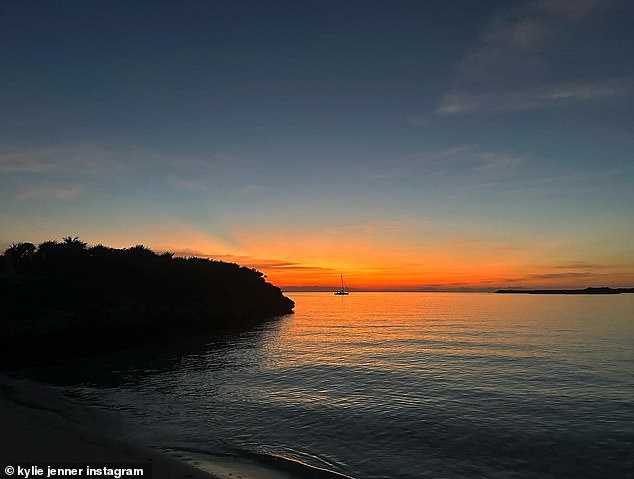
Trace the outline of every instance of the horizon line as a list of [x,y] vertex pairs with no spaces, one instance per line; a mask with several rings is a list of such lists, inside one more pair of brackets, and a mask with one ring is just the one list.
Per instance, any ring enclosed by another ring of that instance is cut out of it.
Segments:
[[[521,292],[525,291],[544,290],[582,290],[590,288],[595,289],[603,288],[618,289],[634,289],[634,286],[607,286],[603,286],[563,287],[550,287],[546,288],[540,287],[466,287],[424,287],[382,288],[347,288],[351,292],[456,292],[493,293],[500,290],[515,291]],[[330,286],[320,286],[316,285],[310,286],[277,286],[284,292],[333,292],[337,289]]]

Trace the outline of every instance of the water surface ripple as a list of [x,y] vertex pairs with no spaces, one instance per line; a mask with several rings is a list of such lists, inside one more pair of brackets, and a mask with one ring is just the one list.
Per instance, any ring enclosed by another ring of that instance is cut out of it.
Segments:
[[69,365],[74,374],[63,376],[66,388],[99,406],[114,409],[139,427],[125,433],[151,446],[219,454],[238,454],[285,458],[331,472],[357,478],[601,478],[634,477],[634,295],[604,296],[552,296],[438,293],[354,293],[344,298],[322,293],[292,293],[297,312],[241,333],[118,353]]

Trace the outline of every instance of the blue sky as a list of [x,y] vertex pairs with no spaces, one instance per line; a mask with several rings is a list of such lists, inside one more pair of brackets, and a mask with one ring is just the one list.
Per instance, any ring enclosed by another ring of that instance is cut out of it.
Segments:
[[[160,249],[238,260],[256,266],[283,284],[327,284],[344,269],[352,284],[397,286],[536,284],[559,285],[594,283],[622,285],[634,283],[634,187],[634,116],[633,3],[623,0],[534,0],[530,1],[374,1],[67,2],[0,2],[0,244],[26,240],[37,242],[70,234],[118,246],[141,243]],[[392,270],[412,272],[405,279]]]

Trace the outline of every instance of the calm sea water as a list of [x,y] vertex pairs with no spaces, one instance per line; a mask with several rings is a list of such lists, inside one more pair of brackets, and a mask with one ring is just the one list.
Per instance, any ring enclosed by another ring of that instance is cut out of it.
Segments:
[[117,410],[132,427],[117,431],[150,446],[215,455],[228,454],[265,460],[274,457],[284,458],[271,463],[281,469],[302,462],[298,477],[326,477],[341,474],[356,478],[527,478],[634,477],[634,295],[602,296],[553,296],[439,293],[355,293],[343,298],[327,293],[291,293],[297,312],[241,333],[207,337],[67,363],[63,375],[44,368],[31,374],[62,385],[69,391],[100,407]]

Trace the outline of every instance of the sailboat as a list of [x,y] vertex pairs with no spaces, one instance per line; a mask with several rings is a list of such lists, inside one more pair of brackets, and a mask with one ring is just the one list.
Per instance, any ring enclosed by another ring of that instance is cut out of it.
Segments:
[[343,280],[343,276],[341,273],[341,289],[337,291],[334,292],[335,295],[347,295],[350,293],[345,290],[345,284]]

